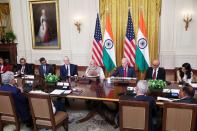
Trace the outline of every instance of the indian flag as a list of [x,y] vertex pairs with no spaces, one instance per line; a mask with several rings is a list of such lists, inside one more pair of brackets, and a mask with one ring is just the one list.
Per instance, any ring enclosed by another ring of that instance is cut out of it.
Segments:
[[114,45],[112,31],[110,20],[109,15],[107,15],[106,21],[106,25],[105,29],[104,38],[103,43],[104,41],[103,48],[103,63],[105,67],[108,72],[112,71],[116,66],[115,48]]
[[145,72],[143,71],[147,70],[150,65],[149,55],[149,51],[147,39],[147,35],[146,31],[145,24],[143,17],[143,13],[141,12],[140,11],[139,24],[139,28],[137,36],[137,40],[136,55],[136,63],[138,68],[140,72]]

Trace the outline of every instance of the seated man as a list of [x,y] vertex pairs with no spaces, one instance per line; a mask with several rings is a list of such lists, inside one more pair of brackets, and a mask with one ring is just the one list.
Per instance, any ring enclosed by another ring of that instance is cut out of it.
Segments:
[[94,60],[91,60],[89,67],[86,69],[85,76],[87,77],[91,76],[89,77],[94,76],[99,76],[100,79],[104,79],[105,77],[103,70],[101,67],[97,66]]
[[30,111],[28,103],[28,99],[22,94],[23,90],[22,87],[20,87],[16,86],[16,82],[14,78],[14,73],[9,71],[5,72],[5,73],[1,75],[2,79],[2,81],[3,85],[0,88],[1,91],[7,91],[11,92],[13,97],[16,110],[16,112],[19,117],[23,123],[31,124],[32,120],[31,118]]
[[39,67],[39,72],[40,76],[44,77],[45,76],[49,74],[50,72],[52,75],[53,71],[52,67],[49,63],[48,65],[47,62],[45,58],[43,57],[42,56],[39,60],[41,65]]
[[153,80],[157,79],[165,81],[166,77],[165,69],[160,67],[159,68],[160,63],[159,60],[155,59],[154,61],[153,59],[152,66],[153,67],[149,67],[146,73],[145,79],[147,80],[150,79],[155,79]]
[[134,69],[134,68],[129,66],[128,59],[126,58],[122,58],[122,66],[118,67],[113,73],[111,76],[118,77],[136,77],[136,75]]
[[32,75],[34,74],[34,71],[30,64],[26,63],[26,59],[25,58],[21,58],[20,60],[20,64],[17,64],[16,68],[16,72],[19,74],[23,74]]
[[180,100],[174,102],[184,103],[197,104],[197,100],[193,98],[195,93],[195,91],[193,87],[189,86],[184,86],[184,87],[180,89],[179,96]]
[[65,55],[64,62],[64,66],[63,64],[60,68],[60,76],[62,80],[64,80],[69,76],[73,76],[78,75],[78,69],[77,65],[71,64],[70,63],[69,58],[66,56]]
[[128,100],[143,101],[147,101],[149,104],[149,115],[150,113],[149,118],[149,131],[152,131],[153,129],[153,120],[152,118],[156,117],[156,103],[154,98],[150,96],[146,96],[148,89],[148,84],[146,80],[139,80],[135,89],[136,93],[136,96],[132,97],[134,96],[127,96],[129,95],[121,96],[120,99],[126,100],[124,99]]

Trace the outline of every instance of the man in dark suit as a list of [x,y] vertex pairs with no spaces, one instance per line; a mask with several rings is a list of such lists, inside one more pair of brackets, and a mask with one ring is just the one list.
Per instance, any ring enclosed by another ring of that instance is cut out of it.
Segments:
[[20,64],[17,64],[16,69],[17,73],[20,74],[34,75],[34,69],[31,64],[26,63],[26,59],[25,58],[21,58],[20,60]]
[[60,76],[62,80],[64,80],[69,76],[74,76],[78,75],[78,69],[77,65],[71,64],[70,63],[69,58],[66,56],[65,55],[64,62],[64,66],[63,64],[60,68]]
[[189,86],[184,86],[184,87],[180,89],[179,96],[180,100],[174,102],[184,103],[197,104],[197,100],[193,98],[195,93],[195,91],[193,87]]
[[136,75],[134,69],[134,68],[129,66],[127,58],[122,58],[122,66],[118,67],[113,73],[112,76],[117,77],[136,77]]
[[51,65],[47,64],[47,62],[45,58],[43,57],[42,56],[39,60],[41,65],[39,67],[39,72],[40,76],[44,77],[45,76],[49,74],[49,73],[53,74],[53,70]]
[[164,68],[159,67],[160,63],[159,60],[153,60],[152,65],[152,67],[149,67],[146,73],[145,79],[147,80],[150,79],[156,79],[165,81],[166,79],[166,73]]
[[148,84],[146,80],[140,80],[137,82],[137,86],[135,88],[136,96],[130,95],[132,94],[128,95],[124,95],[119,98],[122,100],[128,100],[143,101],[147,101],[149,104],[149,131],[152,131],[153,129],[153,121],[155,120],[156,114],[156,103],[154,98],[150,96],[146,96],[148,89]]
[[[1,91],[7,91],[11,92],[13,97],[16,110],[17,115],[18,115],[22,122],[29,124],[33,124],[30,122],[32,122],[31,118],[30,111],[27,98],[22,94],[23,90],[22,87],[14,86],[16,85],[16,81],[14,79],[14,73],[9,71],[5,72],[5,73],[1,75],[2,79],[2,81],[3,85],[0,88]],[[2,104],[1,106],[3,106]]]

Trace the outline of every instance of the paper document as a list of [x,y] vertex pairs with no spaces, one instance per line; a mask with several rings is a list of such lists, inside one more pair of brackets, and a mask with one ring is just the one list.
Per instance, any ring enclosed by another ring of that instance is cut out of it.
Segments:
[[167,101],[171,102],[174,101],[170,99],[165,97],[157,97],[157,100],[160,101]]
[[63,82],[64,86],[69,86],[69,83],[65,82],[64,83]]
[[172,91],[169,89],[163,89],[163,93],[170,93]]
[[49,94],[54,95],[59,95],[65,92],[65,90],[62,90],[56,89]]
[[64,94],[70,94],[72,90],[66,90],[65,89]]
[[191,85],[193,88],[197,88],[197,83],[191,83]]
[[171,93],[175,93],[179,94],[180,89],[171,89]]
[[28,79],[34,79],[34,75],[25,75],[25,78]]
[[157,97],[157,100],[160,101],[165,101],[172,102],[180,99],[171,99],[164,97]]
[[63,86],[65,84],[62,82],[57,82],[57,86]]

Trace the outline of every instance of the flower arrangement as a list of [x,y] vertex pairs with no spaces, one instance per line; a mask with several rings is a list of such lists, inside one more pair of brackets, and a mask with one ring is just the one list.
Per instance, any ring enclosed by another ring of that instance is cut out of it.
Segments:
[[166,82],[162,80],[148,80],[148,86],[149,90],[161,90],[166,87]]
[[55,83],[55,82],[59,81],[59,77],[53,74],[49,73],[49,74],[45,76],[45,82],[51,83]]

